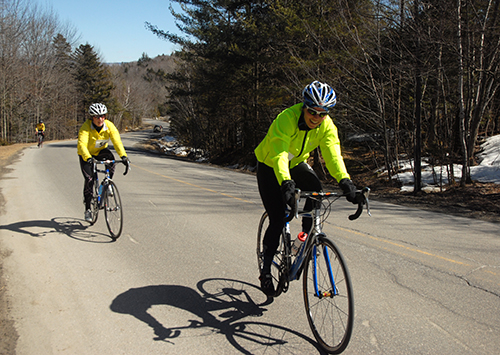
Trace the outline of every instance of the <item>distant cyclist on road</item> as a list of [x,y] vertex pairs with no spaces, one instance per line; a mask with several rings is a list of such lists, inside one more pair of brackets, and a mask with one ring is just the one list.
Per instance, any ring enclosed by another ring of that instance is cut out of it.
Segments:
[[[43,121],[44,120],[40,120],[36,127],[35,131],[37,138],[38,145],[40,146],[43,144],[45,132],[45,125]],[[39,141],[39,136],[41,136],[41,141]]]
[[[281,112],[272,123],[265,137],[255,150],[258,162],[257,167],[257,178],[260,195],[269,218],[269,224],[263,239],[264,249],[263,268],[259,277],[262,291],[268,295],[274,295],[274,287],[271,274],[271,264],[279,243],[280,234],[284,225],[285,210],[286,204],[292,206],[294,199],[294,193],[296,186],[305,191],[322,191],[322,184],[313,169],[306,163],[310,152],[319,146],[327,168],[332,176],[338,181],[348,201],[356,204],[356,189],[347,171],[342,157],[337,128],[329,116],[330,110],[336,105],[336,94],[328,84],[315,81],[305,87],[302,93],[303,97],[303,102],[288,108]],[[302,233],[309,233],[312,225],[312,218],[302,218]],[[311,200],[306,200],[305,210],[312,210],[313,206]]]
[[[93,166],[94,160],[102,161],[116,159],[108,146],[109,139],[112,141],[114,148],[121,158],[125,165],[127,172],[130,163],[120,137],[118,130],[112,122],[106,119],[108,111],[106,106],[101,103],[95,103],[89,106],[89,113],[91,117],[81,127],[79,131],[77,149],[82,173],[84,177],[84,192],[83,190],[85,205],[85,220],[91,222],[92,220],[90,207],[94,182]],[[110,176],[113,177],[114,171],[114,166],[109,166],[110,172]]]

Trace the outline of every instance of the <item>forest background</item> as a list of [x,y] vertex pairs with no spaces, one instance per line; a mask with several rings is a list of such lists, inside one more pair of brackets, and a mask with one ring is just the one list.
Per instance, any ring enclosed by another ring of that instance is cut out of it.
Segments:
[[[1,0],[0,5],[0,143],[5,144],[33,141],[36,122],[43,120],[47,127],[46,140],[75,138],[79,127],[87,117],[89,103],[102,102],[108,106],[111,118],[120,129],[140,126],[142,118],[163,116],[170,121],[171,133],[179,142],[196,150],[211,162],[225,164],[255,164],[253,151],[278,113],[287,107],[300,102],[302,88],[313,80],[325,81],[334,87],[338,100],[332,116],[341,133],[344,147],[354,152],[349,171],[361,171],[369,165],[371,172],[384,167],[387,182],[400,170],[400,160],[412,160],[417,193],[420,188],[421,159],[425,159],[430,165],[449,166],[447,181],[454,183],[454,165],[462,165],[461,187],[471,182],[469,167],[474,164],[478,145],[482,138],[500,133],[499,96],[500,31],[499,0],[387,0],[325,0],[304,2],[300,0],[171,0],[182,9],[177,13],[170,7],[182,35],[167,32],[151,23],[144,23],[147,28],[161,39],[177,44],[180,49],[169,56],[150,58],[145,53],[137,62],[105,64],[90,44],[76,45],[75,30],[60,24],[56,15],[21,0]],[[312,161],[317,171],[326,179],[330,178],[321,165],[320,152],[316,151]]]

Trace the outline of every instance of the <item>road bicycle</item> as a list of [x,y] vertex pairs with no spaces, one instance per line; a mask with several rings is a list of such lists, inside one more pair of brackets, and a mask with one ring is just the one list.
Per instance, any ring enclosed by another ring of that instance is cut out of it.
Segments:
[[[104,211],[107,227],[112,238],[116,240],[121,234],[123,226],[123,212],[120,195],[116,185],[110,176],[110,166],[119,163],[124,163],[120,160],[106,160],[102,161],[93,161],[94,183],[94,189],[91,204],[91,214],[92,218],[91,225],[95,224],[98,218],[99,210],[103,209]],[[104,174],[104,177],[100,185],[99,182],[98,173]],[[127,165],[124,174],[125,176],[131,168]],[[106,166],[102,169],[97,168],[99,163]]]
[[[296,202],[292,210],[287,211],[284,228],[280,237],[280,242],[272,263],[271,271],[276,288],[274,298],[287,291],[291,281],[298,280],[302,273],[304,304],[309,325],[320,347],[327,353],[338,354],[345,350],[350,340],[352,332],[354,317],[354,303],[352,287],[349,273],[345,260],[336,244],[323,233],[322,226],[330,214],[332,204],[343,195],[332,192],[302,192],[297,189],[295,195]],[[313,218],[313,224],[307,238],[294,256],[292,250],[292,244],[290,226],[291,219],[300,217]],[[265,211],[259,223],[257,241],[257,253],[259,273],[263,265],[263,238],[269,223],[268,215]],[[350,221],[356,219],[362,214],[364,204],[370,216],[368,195],[371,190],[366,187],[356,193],[358,204],[357,212],[349,216]],[[314,206],[312,211],[299,210],[299,200],[308,198],[312,199]]]

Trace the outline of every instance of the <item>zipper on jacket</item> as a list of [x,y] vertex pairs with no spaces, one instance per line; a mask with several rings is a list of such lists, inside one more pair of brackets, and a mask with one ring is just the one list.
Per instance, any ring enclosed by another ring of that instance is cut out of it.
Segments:
[[307,136],[308,132],[309,131],[305,131],[305,134],[301,150],[299,154],[296,156],[299,157],[301,155],[304,149]]

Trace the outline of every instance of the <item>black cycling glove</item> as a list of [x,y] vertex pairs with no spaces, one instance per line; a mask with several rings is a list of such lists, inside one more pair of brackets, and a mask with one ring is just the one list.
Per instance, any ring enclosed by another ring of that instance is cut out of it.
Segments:
[[353,183],[350,179],[346,178],[340,180],[339,185],[343,192],[346,197],[347,201],[348,201],[354,204],[357,204],[356,192],[357,190]]
[[281,190],[284,202],[290,206],[292,209],[295,202],[295,182],[292,180],[286,180],[282,182],[281,186]]
[[123,156],[122,158],[121,156],[122,161],[126,168],[125,172],[124,173],[125,176],[128,172],[130,168],[130,161],[127,156]]

